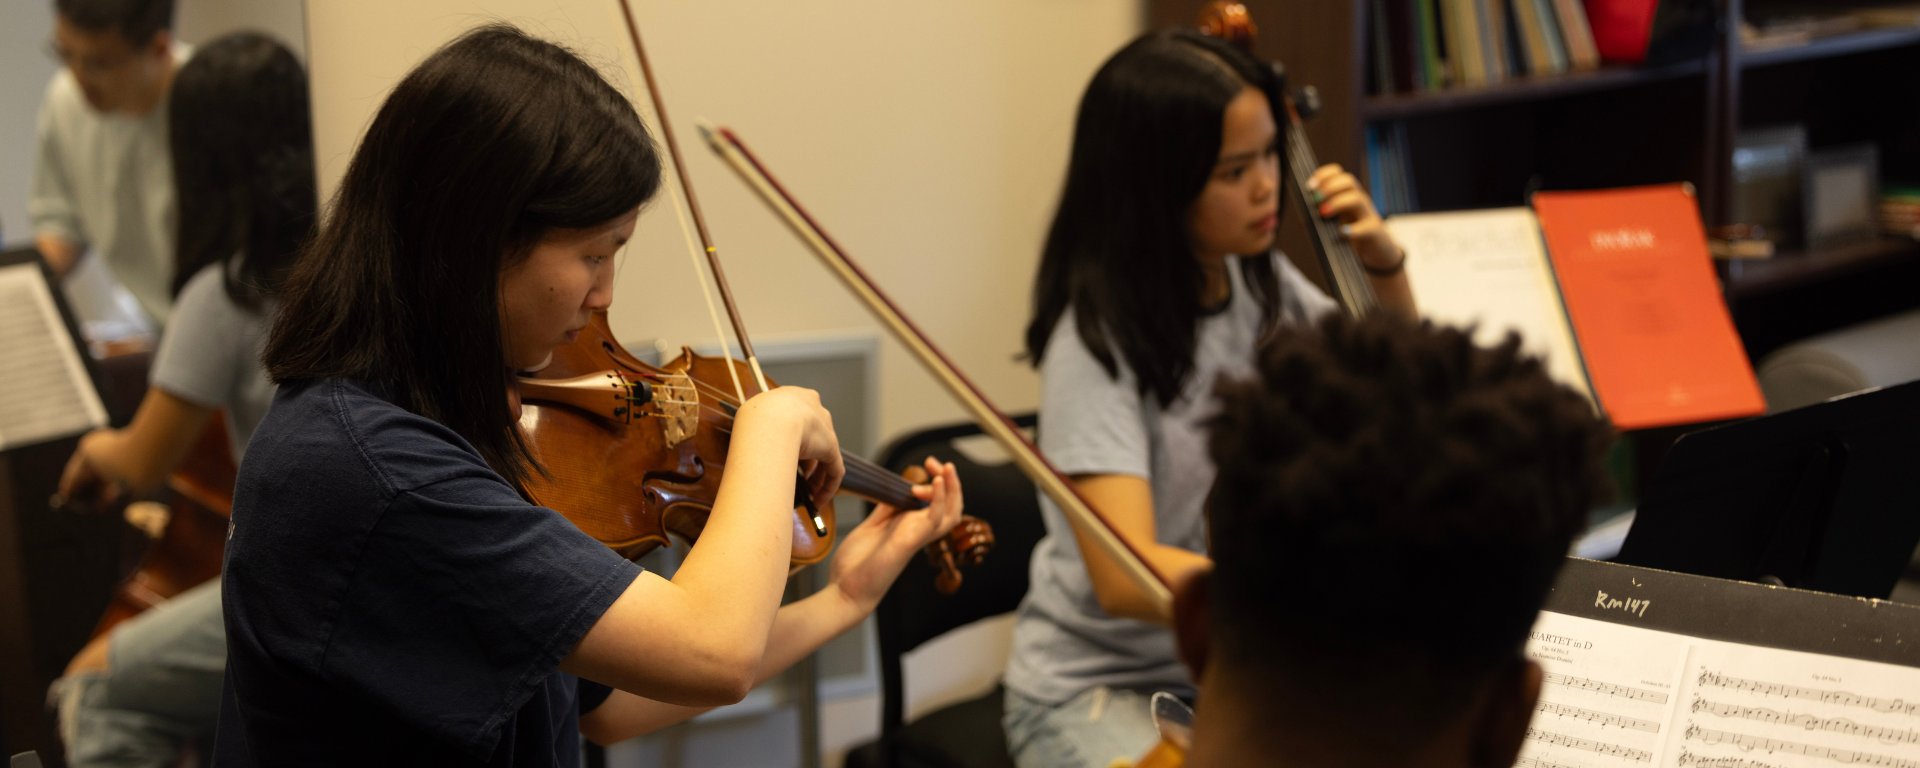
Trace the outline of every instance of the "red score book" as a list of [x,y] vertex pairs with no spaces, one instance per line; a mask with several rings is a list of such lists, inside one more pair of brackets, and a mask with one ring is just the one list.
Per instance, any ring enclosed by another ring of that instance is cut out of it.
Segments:
[[1688,186],[1677,184],[1596,191],[1537,193],[1532,202],[1593,390],[1616,428],[1627,430],[1761,415],[1766,407],[1753,371],[1719,290],[1696,200]]

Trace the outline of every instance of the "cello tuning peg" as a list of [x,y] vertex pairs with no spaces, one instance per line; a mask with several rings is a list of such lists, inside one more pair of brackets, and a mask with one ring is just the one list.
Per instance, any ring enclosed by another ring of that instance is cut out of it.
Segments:
[[1302,120],[1312,119],[1320,110],[1322,106],[1321,99],[1316,87],[1312,85],[1304,85],[1294,93],[1295,108]]
[[1277,89],[1281,91],[1285,91],[1288,80],[1288,73],[1284,64],[1279,61],[1276,60],[1267,62],[1272,72]]

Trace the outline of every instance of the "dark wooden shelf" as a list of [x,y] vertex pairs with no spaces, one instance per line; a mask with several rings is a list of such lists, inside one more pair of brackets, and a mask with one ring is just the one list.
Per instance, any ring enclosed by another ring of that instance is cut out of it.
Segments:
[[[1496,85],[1364,97],[1358,111],[1364,121],[1392,120],[1502,104],[1550,99],[1696,75],[1705,71],[1705,61],[1696,60],[1655,67],[1605,67],[1601,69],[1555,75],[1518,77]],[[1920,27],[1900,27],[1860,31],[1816,39],[1804,45],[1741,53],[1738,60],[1744,69],[1826,58],[1920,44]]]
[[1894,238],[1888,237],[1820,251],[1779,254],[1769,259],[1733,261],[1730,265],[1726,289],[1729,298],[1744,298],[1757,296],[1865,270],[1901,261],[1920,258],[1920,242],[1909,238]]
[[1750,52],[1742,51],[1738,59],[1743,69],[1848,55],[1916,44],[1920,44],[1920,27],[1895,27],[1860,31],[1815,39],[1803,45]]
[[1657,67],[1605,67],[1600,69],[1554,75],[1518,77],[1496,85],[1366,97],[1359,107],[1360,117],[1367,121],[1399,119],[1493,105],[1549,99],[1701,74],[1705,71],[1704,61],[1696,60]]

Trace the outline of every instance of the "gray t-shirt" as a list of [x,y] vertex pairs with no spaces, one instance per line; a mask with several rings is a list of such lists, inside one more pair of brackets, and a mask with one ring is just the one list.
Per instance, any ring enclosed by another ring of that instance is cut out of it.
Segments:
[[267,411],[277,390],[259,363],[274,306],[270,299],[257,314],[234,303],[225,291],[218,265],[209,265],[194,275],[179,294],[155,357],[149,384],[194,404],[226,411],[226,422],[236,464],[240,461],[251,435]]
[[[1055,326],[1043,359],[1039,447],[1066,474],[1121,474],[1145,477],[1151,484],[1158,542],[1198,552],[1205,552],[1204,502],[1215,474],[1200,421],[1213,411],[1212,386],[1218,376],[1249,373],[1262,322],[1260,305],[1249,296],[1237,258],[1228,270],[1232,294],[1227,307],[1200,320],[1193,369],[1180,398],[1164,409],[1153,395],[1139,393],[1133,373],[1116,353],[1119,377],[1110,377],[1081,341],[1069,310]],[[1030,589],[1019,611],[1005,683],[1010,689],[1039,701],[1062,703],[1095,686],[1164,689],[1191,696],[1193,686],[1177,657],[1171,632],[1156,625],[1109,616],[1100,607],[1075,538],[1062,512],[1043,494],[1040,501],[1048,533],[1032,552]],[[1304,323],[1338,306],[1276,252],[1282,322]]]

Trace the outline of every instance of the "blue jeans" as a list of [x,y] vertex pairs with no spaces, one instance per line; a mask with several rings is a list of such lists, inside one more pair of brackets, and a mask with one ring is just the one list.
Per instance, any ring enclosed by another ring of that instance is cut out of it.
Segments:
[[61,735],[67,747],[68,763],[73,767],[165,768],[175,763],[186,740],[210,738],[217,720],[224,676],[226,650],[219,578],[191,589],[115,627],[109,641],[108,670],[64,679],[56,687]]
[[1159,741],[1149,708],[1151,691],[1095,687],[1061,704],[1049,704],[1008,690],[1005,699],[1003,723],[1010,752],[1018,768],[1106,768],[1118,758],[1130,764],[1140,758]]

